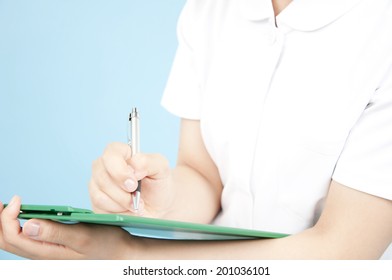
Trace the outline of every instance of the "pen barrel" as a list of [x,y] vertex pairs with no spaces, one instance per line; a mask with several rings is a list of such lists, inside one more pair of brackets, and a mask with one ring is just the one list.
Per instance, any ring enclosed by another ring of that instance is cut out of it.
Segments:
[[136,108],[133,108],[132,111],[130,120],[131,122],[131,133],[132,137],[131,141],[132,155],[136,155],[135,154],[140,152],[140,136],[139,138],[140,132],[139,119],[139,115]]

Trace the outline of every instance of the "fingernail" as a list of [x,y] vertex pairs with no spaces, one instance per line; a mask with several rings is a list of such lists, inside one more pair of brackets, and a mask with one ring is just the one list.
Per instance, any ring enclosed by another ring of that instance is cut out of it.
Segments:
[[127,190],[127,191],[131,192],[132,191],[134,186],[135,186],[135,181],[131,179],[127,179],[126,181],[125,179],[124,185]]
[[26,233],[29,237],[34,238],[38,237],[39,232],[40,228],[40,225],[37,223],[32,223],[34,222],[25,224],[24,229],[24,233]]

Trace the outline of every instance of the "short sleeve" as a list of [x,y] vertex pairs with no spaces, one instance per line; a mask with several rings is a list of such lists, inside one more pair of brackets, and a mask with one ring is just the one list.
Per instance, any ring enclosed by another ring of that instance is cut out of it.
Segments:
[[358,121],[351,131],[341,155],[337,163],[333,176],[334,180],[349,187],[377,196],[392,200],[392,68],[390,70],[374,95]]
[[170,112],[182,118],[193,119],[200,119],[200,84],[196,70],[194,50],[192,46],[192,37],[193,33],[192,16],[193,5],[188,1],[184,7],[180,15],[177,28],[178,43],[178,48],[175,56],[169,77],[166,86],[161,102],[162,106]]

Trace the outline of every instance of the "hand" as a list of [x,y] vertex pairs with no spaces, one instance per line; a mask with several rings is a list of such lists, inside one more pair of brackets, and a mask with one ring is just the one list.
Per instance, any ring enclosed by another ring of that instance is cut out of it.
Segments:
[[[134,238],[130,234],[118,227],[78,224],[68,225],[46,220],[32,219],[27,221],[21,229],[18,217],[21,203],[19,197],[14,197],[6,208],[0,202],[0,248],[11,253],[27,258],[36,259],[121,259],[128,258],[130,252],[136,252],[137,245],[141,242],[133,242]],[[129,249],[131,245],[134,246],[135,251]]]
[[[93,162],[92,175],[89,186],[89,191],[94,211],[98,213],[108,213],[135,214],[159,218],[163,217],[169,210],[174,200],[174,192],[172,191],[170,182],[171,174],[168,162],[163,156],[156,154],[144,154],[140,153],[135,155],[131,158],[131,149],[128,145],[121,143],[111,143],[105,150],[102,156]],[[135,211],[132,199],[132,193],[136,190],[138,180],[142,180],[142,190],[140,203],[138,211]]]

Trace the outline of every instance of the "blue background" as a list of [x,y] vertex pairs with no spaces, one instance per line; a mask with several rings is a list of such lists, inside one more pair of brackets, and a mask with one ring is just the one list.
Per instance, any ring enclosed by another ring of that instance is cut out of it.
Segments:
[[[6,204],[14,194],[20,195],[24,204],[52,204],[69,205],[91,209],[87,187],[91,172],[91,162],[101,155],[106,145],[114,141],[126,142],[127,118],[131,107],[137,106],[141,114],[141,148],[143,152],[158,152],[164,154],[174,166],[178,142],[178,119],[167,112],[159,105],[177,45],[176,34],[177,19],[185,0],[33,0],[0,0],[0,200]],[[0,259],[18,259],[12,255],[0,250]]]

